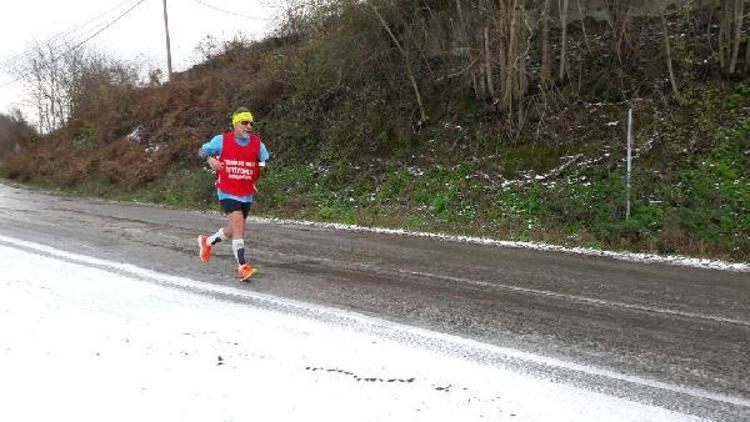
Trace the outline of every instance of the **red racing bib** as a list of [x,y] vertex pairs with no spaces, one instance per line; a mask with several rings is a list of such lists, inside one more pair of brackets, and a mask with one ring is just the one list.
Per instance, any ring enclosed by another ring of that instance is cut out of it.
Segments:
[[252,134],[247,145],[243,146],[239,145],[235,139],[233,132],[230,131],[223,134],[222,145],[222,150],[219,159],[224,165],[224,170],[217,173],[217,180],[215,184],[217,188],[226,193],[237,196],[241,196],[252,195],[256,193],[255,183],[260,177],[260,166],[258,160],[261,141],[258,135]]

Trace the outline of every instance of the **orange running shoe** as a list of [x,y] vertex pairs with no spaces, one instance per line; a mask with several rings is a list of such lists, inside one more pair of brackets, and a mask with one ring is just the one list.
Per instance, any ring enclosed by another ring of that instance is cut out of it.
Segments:
[[254,268],[248,263],[245,264],[241,265],[240,265],[238,269],[239,276],[241,281],[245,281],[247,280],[258,271]]
[[207,236],[203,235],[198,235],[199,252],[199,256],[202,262],[208,264],[211,254],[211,246],[207,240]]

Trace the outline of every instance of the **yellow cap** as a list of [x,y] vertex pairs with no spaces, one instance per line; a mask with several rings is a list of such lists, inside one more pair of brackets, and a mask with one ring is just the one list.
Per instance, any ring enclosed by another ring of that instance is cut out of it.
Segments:
[[233,115],[232,122],[233,125],[235,125],[239,122],[244,121],[249,121],[253,122],[254,121],[253,116],[249,111],[243,111],[245,112],[240,112]]

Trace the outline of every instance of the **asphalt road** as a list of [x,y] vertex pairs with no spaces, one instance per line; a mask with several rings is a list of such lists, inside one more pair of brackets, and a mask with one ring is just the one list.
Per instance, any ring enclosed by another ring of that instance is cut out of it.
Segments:
[[80,254],[130,264],[160,272],[346,310],[499,346],[508,353],[469,357],[496,361],[500,365],[592,390],[714,420],[750,420],[750,274],[652,264],[638,264],[610,259],[371,233],[343,231],[326,228],[251,221],[246,239],[249,260],[261,271],[249,285],[235,280],[235,268],[229,244],[218,245],[210,266],[197,260],[196,235],[214,232],[224,221],[221,215],[92,200],[72,199],[0,185],[0,236],[32,242]]

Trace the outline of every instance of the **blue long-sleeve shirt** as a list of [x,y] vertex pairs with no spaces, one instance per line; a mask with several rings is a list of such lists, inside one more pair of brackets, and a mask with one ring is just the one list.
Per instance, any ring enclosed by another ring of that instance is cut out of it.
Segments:
[[[201,148],[204,153],[211,156],[217,156],[221,154],[223,142],[223,135],[220,134],[215,136],[207,142],[203,144]],[[252,203],[254,199],[254,195],[238,196],[226,193],[217,188],[217,196],[219,200],[228,199],[236,200],[241,202]],[[258,157],[258,161],[266,161],[271,157],[265,146],[261,141]],[[249,144],[249,138],[243,138],[235,138],[238,145],[245,146]]]

